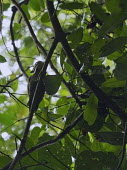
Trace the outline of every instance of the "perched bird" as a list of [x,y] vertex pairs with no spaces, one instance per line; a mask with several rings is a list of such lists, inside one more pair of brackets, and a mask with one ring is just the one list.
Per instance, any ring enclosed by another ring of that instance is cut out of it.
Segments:
[[38,108],[39,104],[41,101],[44,95],[45,91],[45,86],[43,82],[42,78],[39,78],[39,74],[44,64],[42,61],[38,61],[38,63],[37,61],[32,71],[31,72],[31,73],[35,73],[31,76],[30,77],[28,83],[28,91],[29,99],[28,103],[29,109],[31,112],[36,112],[36,111]]

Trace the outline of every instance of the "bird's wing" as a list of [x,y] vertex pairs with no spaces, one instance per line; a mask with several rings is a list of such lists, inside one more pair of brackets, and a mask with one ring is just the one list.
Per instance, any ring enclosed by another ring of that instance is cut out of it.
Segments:
[[[29,100],[28,104],[31,111],[34,112],[38,109],[38,106],[42,99],[44,95],[45,91],[45,87],[43,82],[44,81],[40,79],[38,84],[38,80],[36,75],[32,75],[29,80],[28,87]],[[36,90],[36,95],[34,96],[34,94]],[[33,96],[34,98],[34,100],[32,104]],[[36,87],[37,85],[37,89]]]

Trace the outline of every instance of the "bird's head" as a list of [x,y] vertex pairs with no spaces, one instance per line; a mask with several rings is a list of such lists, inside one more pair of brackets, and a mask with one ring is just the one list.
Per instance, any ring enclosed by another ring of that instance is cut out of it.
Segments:
[[40,72],[44,64],[45,63],[41,61],[37,61],[39,62],[36,62],[34,67],[32,71],[31,72],[31,73]]

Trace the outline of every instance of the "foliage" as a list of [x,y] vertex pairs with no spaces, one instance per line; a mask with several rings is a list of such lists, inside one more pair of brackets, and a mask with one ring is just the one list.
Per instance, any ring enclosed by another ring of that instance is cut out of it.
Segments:
[[[32,75],[29,68],[39,60],[48,62],[47,59],[51,51],[54,41],[58,38],[59,44],[53,49],[53,53],[49,62],[44,81],[46,88],[46,93],[37,111],[33,117],[23,152],[20,162],[16,163],[16,168],[25,168],[32,170],[38,169],[42,170],[53,169],[57,170],[70,169],[74,170],[83,169],[100,169],[104,170],[109,169],[115,169],[118,165],[118,161],[122,170],[127,170],[126,158],[122,159],[121,151],[125,153],[126,135],[126,125],[125,128],[125,134],[123,134],[125,122],[124,115],[127,110],[127,28],[127,5],[126,0],[88,0],[84,1],[80,0],[53,1],[49,0],[37,1],[32,0],[18,1],[19,5],[25,14],[26,18],[14,6],[15,0],[5,0],[1,4],[2,8],[1,15],[3,15],[0,23],[2,27],[1,32],[2,38],[0,41],[1,50],[0,59],[0,65],[1,69],[0,74],[0,124],[1,128],[0,133],[0,169],[4,168],[15,156],[19,147],[27,123],[29,111],[27,104],[28,99],[27,90],[28,77]],[[55,35],[60,35],[58,30],[54,30],[52,23],[56,24],[49,15],[47,8],[48,1],[54,4],[55,9],[53,17],[57,15],[65,37],[60,37]],[[69,44],[69,48],[65,42],[67,38]],[[66,53],[70,47],[72,53]],[[122,111],[122,113],[117,113],[117,108]],[[29,21],[31,28],[27,26]],[[39,43],[43,46],[40,48]]]

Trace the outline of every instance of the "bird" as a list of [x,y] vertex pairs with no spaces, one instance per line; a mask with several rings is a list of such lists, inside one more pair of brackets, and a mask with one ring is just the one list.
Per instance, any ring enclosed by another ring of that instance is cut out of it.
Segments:
[[29,107],[29,111],[32,112],[32,113],[37,111],[38,107],[44,96],[45,92],[45,86],[42,78],[41,78],[39,73],[40,73],[43,67],[44,63],[45,62],[39,61],[37,62],[36,62],[34,67],[32,71],[31,72],[31,73],[35,73],[31,76],[30,77],[28,81],[28,90],[29,100],[27,104]]

